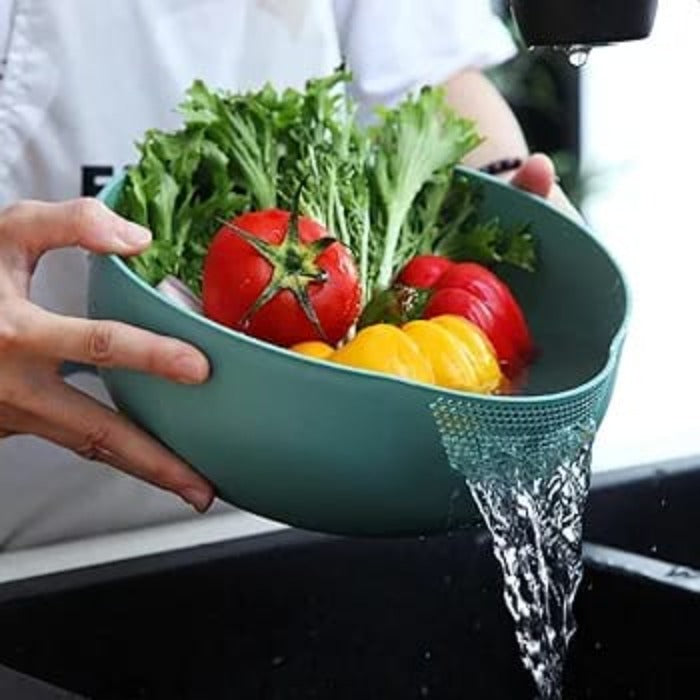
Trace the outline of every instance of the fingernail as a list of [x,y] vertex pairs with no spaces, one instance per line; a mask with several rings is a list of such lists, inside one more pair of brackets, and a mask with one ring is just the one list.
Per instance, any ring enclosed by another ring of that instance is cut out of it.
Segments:
[[178,380],[184,383],[191,383],[193,384],[200,383],[206,379],[207,375],[207,368],[206,363],[199,359],[190,355],[182,355],[176,361],[176,368]]
[[210,492],[201,490],[194,487],[183,489],[181,494],[185,501],[196,509],[199,513],[203,513],[207,511],[211,504],[213,497]]
[[147,245],[151,240],[152,236],[149,230],[136,224],[128,224],[120,233],[120,240],[126,245],[130,247]]

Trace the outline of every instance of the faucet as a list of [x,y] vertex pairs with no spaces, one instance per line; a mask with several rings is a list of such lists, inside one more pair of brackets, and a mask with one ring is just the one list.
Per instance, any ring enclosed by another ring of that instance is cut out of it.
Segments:
[[656,14],[658,0],[511,0],[511,12],[524,44],[529,47],[552,47],[566,51],[570,56],[577,51],[588,51],[591,47],[646,38],[651,32]]

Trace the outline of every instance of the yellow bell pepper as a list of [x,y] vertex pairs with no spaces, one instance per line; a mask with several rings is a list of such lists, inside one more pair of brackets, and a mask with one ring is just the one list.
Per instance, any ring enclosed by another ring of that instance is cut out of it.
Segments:
[[476,368],[466,346],[454,335],[440,325],[427,320],[416,320],[408,323],[402,327],[403,332],[413,339],[419,347],[421,351],[431,364],[437,385],[452,389],[476,388],[479,384]]
[[506,385],[506,379],[501,370],[496,350],[486,334],[475,324],[463,317],[454,315],[442,315],[431,318],[432,322],[439,325],[457,337],[467,349],[477,373],[478,390],[490,394]]
[[376,324],[362,329],[353,339],[330,356],[330,361],[349,366],[381,372],[421,382],[434,383],[434,374],[430,363],[421,351],[418,345],[402,330],[390,324]]
[[486,336],[476,325],[459,316],[441,316],[432,319],[411,321],[399,328],[389,324],[375,324],[362,329],[355,337],[339,349],[315,341],[294,346],[292,350],[306,355],[357,368],[371,370],[452,389],[484,393],[493,393],[503,386],[504,379],[493,347]]
[[336,350],[329,344],[319,341],[308,341],[297,344],[291,348],[294,351],[307,356],[319,359],[328,359]]

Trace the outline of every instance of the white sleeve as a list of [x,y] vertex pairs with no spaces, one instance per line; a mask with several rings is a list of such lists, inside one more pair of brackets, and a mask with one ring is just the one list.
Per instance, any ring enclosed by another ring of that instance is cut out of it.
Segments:
[[377,104],[393,105],[407,93],[423,85],[440,83],[459,71],[468,68],[482,69],[509,60],[517,50],[505,25],[493,12],[490,0],[334,0],[335,16],[343,57],[355,76],[351,92],[361,105],[363,118]]

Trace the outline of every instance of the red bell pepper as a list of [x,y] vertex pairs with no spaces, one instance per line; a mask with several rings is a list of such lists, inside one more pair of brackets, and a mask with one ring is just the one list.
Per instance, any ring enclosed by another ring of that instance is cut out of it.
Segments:
[[[493,344],[505,373],[512,378],[532,361],[534,353],[533,340],[523,312],[507,285],[495,274],[482,265],[475,263],[455,263],[446,258],[433,255],[422,255],[414,258],[406,265],[397,278],[397,289],[406,297],[405,287],[421,289],[424,295],[416,297],[421,304],[404,309],[406,318],[415,317],[429,318],[447,314],[459,315],[478,325],[486,334]],[[388,304],[384,300],[381,305],[386,308]]]

